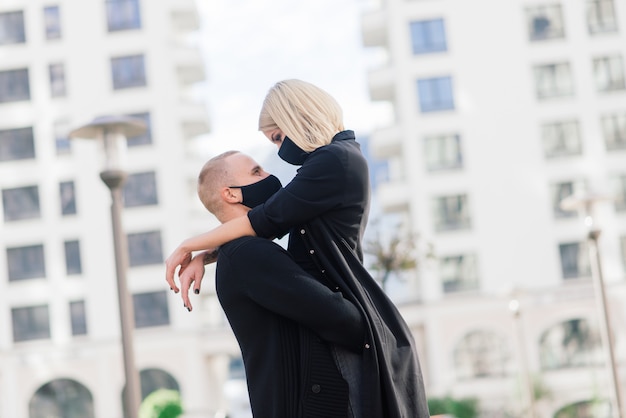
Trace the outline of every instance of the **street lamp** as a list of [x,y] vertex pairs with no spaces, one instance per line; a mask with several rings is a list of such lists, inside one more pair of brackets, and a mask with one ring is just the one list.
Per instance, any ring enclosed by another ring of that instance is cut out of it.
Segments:
[[613,404],[615,406],[616,416],[621,417],[623,416],[621,393],[618,369],[614,352],[614,343],[612,329],[607,305],[606,292],[603,275],[600,251],[598,241],[601,231],[594,219],[594,208],[597,203],[613,200],[608,196],[596,193],[587,193],[585,194],[574,194],[562,200],[560,204],[561,208],[565,210],[576,210],[584,216],[584,222],[588,230],[587,237],[592,276],[595,286],[595,292],[600,313],[601,330],[602,338],[609,374],[611,379]]
[[134,320],[133,307],[127,285],[126,273],[128,262],[126,237],[123,232],[121,219],[122,211],[122,188],[127,176],[122,163],[127,137],[138,136],[146,131],[146,125],[142,120],[124,116],[106,116],[96,118],[90,123],[75,129],[69,133],[69,138],[97,139],[103,146],[104,167],[100,174],[102,180],[110,190],[112,199],[111,213],[115,258],[119,310],[126,385],[126,402],[124,406],[126,418],[137,418],[140,402],[140,385],[137,371],[135,367],[133,344],[133,334]]
[[530,372],[526,347],[526,342],[521,316],[520,303],[516,298],[509,301],[509,309],[513,315],[516,327],[516,334],[518,341],[518,345],[520,349],[520,363],[521,371],[526,389],[528,398],[529,418],[535,418],[535,397],[534,388]]

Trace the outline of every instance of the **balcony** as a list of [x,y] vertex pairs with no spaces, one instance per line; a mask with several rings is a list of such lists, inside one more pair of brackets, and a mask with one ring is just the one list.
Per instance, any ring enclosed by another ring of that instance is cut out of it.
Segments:
[[410,194],[406,182],[402,180],[398,180],[394,181],[391,181],[387,183],[381,183],[377,188],[377,200],[383,212],[397,212],[408,211]]
[[189,8],[191,9],[182,9],[172,10],[170,15],[171,17],[171,25],[174,33],[179,35],[183,35],[192,32],[194,32],[200,29],[200,22],[198,14],[195,9]]
[[376,69],[370,70],[367,75],[370,98],[375,101],[394,101],[395,94],[394,93],[394,86],[395,86],[393,74],[393,70],[391,66],[385,66]]
[[382,9],[374,10],[363,13],[361,19],[361,30],[363,45],[366,47],[385,47],[388,45],[387,24],[387,20],[386,11]]
[[372,152],[375,157],[381,159],[387,159],[399,155],[402,150],[402,135],[400,127],[395,125],[373,131],[370,137]]
[[183,87],[190,86],[202,82],[206,80],[205,67],[200,51],[194,48],[178,48],[174,54],[174,59],[176,63],[176,70],[180,86]]

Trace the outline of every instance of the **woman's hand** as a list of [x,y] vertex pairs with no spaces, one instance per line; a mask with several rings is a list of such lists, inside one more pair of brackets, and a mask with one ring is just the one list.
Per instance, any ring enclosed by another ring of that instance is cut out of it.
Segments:
[[181,245],[175,249],[169,257],[165,260],[166,272],[166,280],[170,287],[175,293],[179,293],[179,288],[177,287],[175,282],[174,277],[177,267],[180,266],[179,275],[185,270],[192,260],[192,253]]
[[205,258],[205,252],[197,255],[183,268],[179,272],[179,277],[181,289],[181,296],[184,302],[184,306],[188,311],[192,311],[192,305],[189,298],[189,291],[193,285],[194,293],[199,295],[202,280],[205,272],[204,264]]

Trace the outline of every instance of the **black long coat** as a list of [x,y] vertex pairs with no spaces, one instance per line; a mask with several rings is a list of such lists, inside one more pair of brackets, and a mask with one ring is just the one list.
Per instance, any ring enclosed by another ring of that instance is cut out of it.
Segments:
[[344,131],[337,134],[329,145],[318,148],[310,154],[292,181],[261,206],[250,211],[248,216],[257,235],[266,238],[280,236],[289,231],[289,251],[297,262],[326,285],[338,289],[359,308],[367,323],[367,343],[363,346],[362,400],[364,418],[429,418],[422,375],[412,334],[397,309],[362,265],[361,241],[368,215],[369,201],[369,179],[367,163],[352,131]]

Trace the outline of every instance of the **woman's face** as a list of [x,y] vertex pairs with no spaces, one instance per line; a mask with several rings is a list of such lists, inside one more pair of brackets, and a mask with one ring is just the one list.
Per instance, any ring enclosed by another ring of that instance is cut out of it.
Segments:
[[285,134],[278,128],[274,128],[276,129],[266,130],[268,131],[263,131],[263,134],[274,144],[280,149],[282,143],[285,136]]

